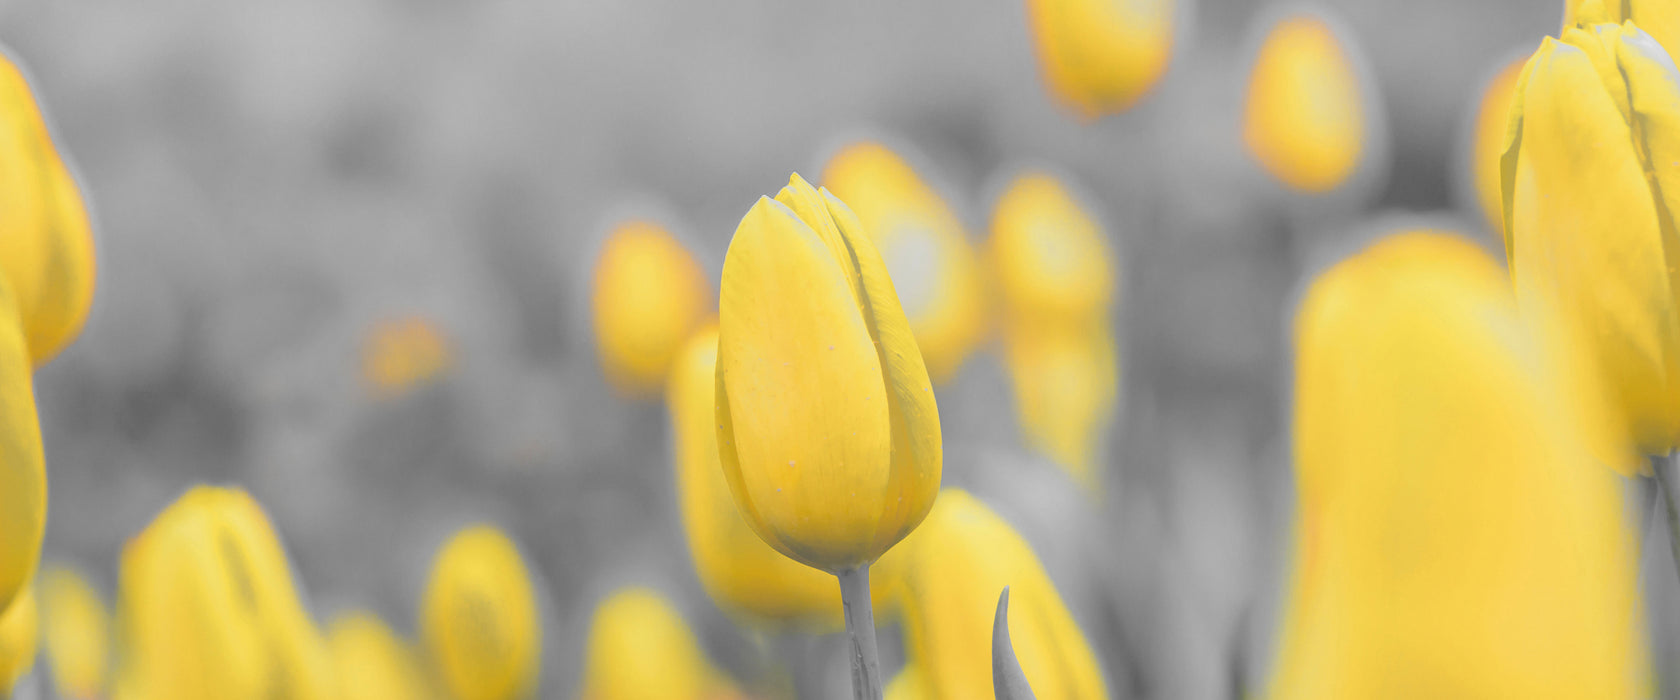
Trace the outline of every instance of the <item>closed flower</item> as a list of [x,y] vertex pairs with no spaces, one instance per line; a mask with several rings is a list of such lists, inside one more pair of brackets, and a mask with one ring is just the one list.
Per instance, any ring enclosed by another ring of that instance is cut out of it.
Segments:
[[40,610],[43,621],[45,650],[54,686],[59,697],[75,700],[93,700],[104,695],[110,662],[111,638],[109,614],[102,595],[77,571],[62,567],[51,567],[44,570],[39,580]]
[[1026,9],[1043,81],[1056,100],[1086,120],[1129,108],[1159,81],[1167,68],[1174,45],[1174,0],[1027,0]]
[[731,700],[739,696],[732,683],[707,660],[694,634],[678,612],[658,593],[648,588],[633,587],[616,591],[597,606],[589,628],[581,700]]
[[503,532],[486,525],[475,525],[456,533],[441,549],[434,560],[422,603],[421,630],[432,663],[447,690],[458,700],[515,700],[534,696],[538,684],[541,642],[541,631],[534,592],[525,563],[513,542]]
[[1260,46],[1249,73],[1243,116],[1242,138],[1248,153],[1271,175],[1290,188],[1310,194],[1328,192],[1352,178],[1369,148],[1367,98],[1348,48],[1326,20],[1313,14],[1296,14],[1284,18],[1271,27]]
[[657,395],[674,355],[711,307],[705,275],[690,253],[667,230],[651,222],[635,220],[617,225],[607,237],[595,266],[592,291],[593,326],[599,360],[606,376],[615,388],[630,396]]
[[355,611],[338,617],[329,628],[328,641],[337,675],[341,699],[346,700],[424,700],[434,697],[426,671],[412,645],[400,637],[375,615],[365,611]]

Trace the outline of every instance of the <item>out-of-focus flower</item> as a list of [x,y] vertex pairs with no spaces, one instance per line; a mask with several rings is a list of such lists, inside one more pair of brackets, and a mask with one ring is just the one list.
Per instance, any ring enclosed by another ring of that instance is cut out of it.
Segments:
[[1086,120],[1129,108],[1158,82],[1168,67],[1174,40],[1174,0],[1027,0],[1026,8],[1043,79],[1052,96]]
[[55,566],[44,569],[38,583],[46,655],[54,686],[59,697],[76,700],[93,700],[105,693],[111,646],[108,611],[102,596],[76,570]]
[[1005,363],[1013,384],[1018,418],[1029,445],[1053,459],[1085,486],[1096,485],[1105,429],[1112,418],[1118,391],[1118,357],[1110,318],[1116,280],[1103,232],[1054,175],[1030,171],[1015,178],[996,203],[987,254],[1003,307],[1001,324]]
[[1503,228],[1500,171],[1500,161],[1504,149],[1509,110],[1519,77],[1526,59],[1517,59],[1506,65],[1485,86],[1474,116],[1470,141],[1469,166],[1477,203],[1488,222],[1488,231],[1500,232]]
[[631,396],[654,395],[661,389],[673,356],[707,314],[711,298],[703,271],[691,255],[671,234],[655,223],[635,220],[618,225],[607,237],[595,266],[592,295],[594,330],[598,354],[605,375],[616,388]]
[[912,663],[904,666],[892,679],[884,689],[884,700],[923,700],[927,697],[923,678],[920,669]]
[[942,462],[941,434],[934,394],[919,351],[882,259],[850,209],[826,190],[820,192],[796,174],[774,200],[762,196],[740,222],[728,251],[722,276],[717,381],[718,441],[723,468],[742,516],[767,543],[800,562],[837,574],[872,562],[921,523],[937,494]]
[[834,155],[824,169],[821,183],[852,208],[884,262],[934,384],[943,384],[953,376],[981,338],[985,324],[979,264],[961,222],[937,192],[924,182],[905,160],[881,143],[866,141],[848,145]]
[[1594,411],[1600,458],[1625,474],[1649,469],[1637,453],[1665,454],[1680,441],[1680,307],[1675,298],[1676,271],[1674,215],[1680,207],[1680,119],[1680,72],[1659,43],[1629,22],[1566,30],[1561,41],[1545,38],[1518,80],[1501,170],[1506,250],[1522,311],[1547,332],[1547,344],[1589,370],[1590,381],[1577,391],[1577,400]]
[[39,613],[32,586],[27,586],[0,615],[0,687],[9,695],[18,680],[30,672],[34,665],[39,635]]
[[1589,27],[1599,24],[1619,24],[1630,20],[1649,33],[1671,56],[1680,50],[1680,5],[1668,0],[1566,0],[1563,27],[1565,31],[1572,27]]
[[460,700],[512,700],[531,696],[537,691],[541,634],[533,588],[524,562],[515,544],[502,532],[485,524],[462,529],[445,544],[435,559],[421,606],[422,633],[430,658],[447,689]]
[[1518,317],[1508,284],[1497,263],[1470,242],[1444,233],[1412,232],[1389,238],[1331,269],[1312,284],[1296,316],[1295,459],[1298,508],[1292,578],[1270,697],[1282,699],[1455,697],[1631,698],[1649,693],[1632,534],[1624,523],[1618,479],[1607,470],[1589,468],[1570,406],[1529,330]]
[[333,696],[332,666],[326,645],[298,596],[282,544],[259,504],[242,490],[197,486],[187,491],[126,546],[122,555],[119,613],[123,662],[117,684],[126,698],[328,698]]
[[1107,690],[1096,656],[1028,543],[1005,521],[984,504],[962,490],[946,489],[923,525],[882,560],[880,570],[896,581],[895,595],[904,621],[907,657],[918,673],[894,681],[905,697],[954,698],[992,698],[992,633],[999,595],[1006,585],[1011,589],[1008,629],[1019,663],[1038,698],[1107,698]]
[[726,610],[753,618],[756,623],[801,623],[836,629],[842,623],[839,591],[832,576],[799,563],[772,549],[747,525],[736,506],[718,458],[715,391],[718,329],[710,324],[700,330],[677,356],[667,387],[667,400],[671,417],[678,496],[691,555],[701,583],[713,600]]
[[598,605],[589,629],[581,700],[724,700],[741,697],[725,675],[714,669],[700,648],[694,634],[678,612],[658,593],[644,587],[632,587],[618,590]]
[[32,367],[27,341],[10,281],[0,275],[0,608],[6,607],[35,574],[44,535],[46,508],[46,480],[43,451],[33,390]]
[[92,227],[78,187],[53,139],[22,70],[0,51],[0,155],[0,213],[0,272],[9,280],[28,343],[31,362],[39,367],[70,343],[82,327],[90,307],[95,287],[95,260]]
[[1308,193],[1320,193],[1335,189],[1354,175],[1368,149],[1367,100],[1346,45],[1323,17],[1307,14],[1287,16],[1272,26],[1259,48],[1249,74],[1243,120],[1243,140],[1248,151],[1266,171],[1292,189]]
[[364,611],[356,611],[337,618],[329,629],[328,639],[338,678],[340,697],[344,700],[421,700],[433,697],[428,678],[414,650],[409,643],[399,637],[375,614]]
[[361,364],[364,380],[372,394],[383,397],[395,396],[433,381],[449,369],[453,361],[451,343],[442,330],[425,318],[417,316],[380,321],[369,330],[363,342]]

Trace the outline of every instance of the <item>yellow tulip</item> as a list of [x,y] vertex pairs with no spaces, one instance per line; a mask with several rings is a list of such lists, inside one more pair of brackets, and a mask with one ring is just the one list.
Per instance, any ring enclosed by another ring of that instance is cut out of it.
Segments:
[[448,369],[453,362],[451,345],[447,336],[434,324],[422,317],[409,317],[382,321],[370,329],[363,343],[361,364],[364,381],[376,396],[395,396],[433,381]]
[[817,190],[796,174],[775,200],[762,196],[741,221],[728,250],[722,276],[717,381],[717,412],[720,458],[737,505],[750,526],[768,543],[794,560],[837,574],[865,567],[918,525],[937,496],[942,460],[939,418],[928,374],[884,264],[853,212],[832,194]]
[[602,369],[611,383],[625,394],[635,396],[656,394],[663,385],[668,368],[678,349],[706,315],[711,301],[705,274],[689,252],[670,234],[655,223],[632,220],[619,225],[608,235],[594,269],[592,300],[595,338]]
[[938,193],[926,184],[903,158],[880,143],[866,141],[850,144],[834,155],[823,170],[822,184],[852,208],[887,267],[932,381],[936,384],[947,383],[979,341],[984,330],[983,302],[978,262],[962,224]]
[[1512,61],[1502,68],[1485,86],[1474,116],[1473,131],[1470,137],[1469,165],[1476,200],[1488,222],[1488,230],[1498,232],[1503,229],[1500,172],[1500,161],[1505,145],[1505,134],[1511,102],[1526,58]]
[[1578,26],[1584,28],[1599,24],[1620,24],[1627,21],[1632,21],[1647,32],[1673,56],[1680,48],[1680,5],[1668,0],[1566,0],[1563,30]]
[[35,662],[39,632],[39,613],[32,587],[26,587],[0,615],[0,688],[9,694],[18,681],[30,672]]
[[41,615],[44,619],[44,640],[53,683],[59,697],[77,700],[92,700],[104,694],[110,654],[109,613],[101,594],[75,570],[61,567],[51,567],[44,570],[39,581]]
[[431,660],[447,689],[459,700],[511,700],[533,696],[537,689],[541,646],[541,629],[532,585],[524,562],[515,544],[503,532],[486,525],[476,525],[456,533],[435,558],[421,609],[422,634]]
[[1174,0],[1027,0],[1026,9],[1045,86],[1058,101],[1086,120],[1127,109],[1154,86],[1166,71],[1174,44]]
[[631,587],[617,591],[600,603],[596,609],[589,629],[581,700],[722,700],[738,695],[726,676],[714,669],[701,649],[694,634],[678,612],[658,593],[644,587]]
[[1624,518],[1618,479],[1606,470],[1588,468],[1572,407],[1517,311],[1506,279],[1496,262],[1467,240],[1434,232],[1411,232],[1381,241],[1324,273],[1310,286],[1296,317],[1295,453],[1297,516],[1292,576],[1270,697],[1285,700],[1321,698],[1627,698],[1648,696],[1634,543]]
[[1028,444],[1051,458],[1084,485],[1095,486],[1104,430],[1112,418],[1118,394],[1118,356],[1110,316],[1116,282],[1110,252],[1100,228],[1056,178],[1045,173],[1028,172],[1013,180],[995,205],[988,256],[1003,306],[1002,329],[1005,364],[1012,380],[1017,413]]
[[1307,193],[1322,193],[1336,188],[1354,175],[1368,147],[1366,98],[1347,47],[1324,19],[1306,13],[1283,18],[1269,30],[1254,59],[1248,81],[1243,120],[1243,140],[1248,151],[1266,171],[1290,188]]
[[884,692],[884,700],[923,700],[928,697],[920,669],[913,664],[907,664],[886,686]]
[[1000,594],[1006,585],[1011,589],[1008,628],[1016,655],[1037,698],[1107,698],[1107,688],[1093,651],[1028,543],[1004,520],[978,500],[961,490],[945,489],[925,523],[882,561],[882,568],[896,578],[904,622],[906,655],[919,673],[901,681],[908,697],[953,698],[992,698],[992,628]]
[[399,637],[377,615],[364,611],[356,611],[339,617],[331,625],[328,638],[339,680],[340,696],[343,700],[420,700],[433,697],[425,672],[414,650],[409,643]]
[[1592,422],[1605,435],[1600,458],[1625,474],[1648,469],[1637,453],[1665,454],[1680,441],[1680,308],[1674,293],[1676,269],[1673,212],[1680,211],[1680,172],[1671,165],[1680,157],[1680,75],[1666,51],[1632,23],[1567,29],[1561,42],[1546,37],[1519,77],[1502,165],[1505,243],[1521,308],[1548,333],[1548,343],[1592,370],[1592,380],[1576,399],[1601,410]]
[[329,698],[334,692],[328,649],[298,595],[282,545],[261,507],[243,490],[198,486],[188,490],[124,548],[120,577],[120,611],[125,659],[119,686],[139,698]]
[[840,596],[832,576],[794,561],[771,548],[752,531],[737,509],[719,461],[716,439],[715,406],[717,330],[714,324],[702,328],[677,356],[666,391],[675,445],[676,483],[689,549],[701,583],[712,599],[725,609],[763,623],[784,622],[832,628],[840,626]]
[[0,153],[6,154],[0,172],[0,240],[0,273],[9,279],[27,339],[32,365],[39,366],[52,358],[79,333],[91,305],[95,283],[95,261],[92,228],[77,185],[53,140],[24,73],[10,59],[0,52]]
[[7,606],[35,574],[44,535],[47,493],[44,459],[32,381],[32,368],[27,340],[11,285],[4,275],[0,275],[0,607]]

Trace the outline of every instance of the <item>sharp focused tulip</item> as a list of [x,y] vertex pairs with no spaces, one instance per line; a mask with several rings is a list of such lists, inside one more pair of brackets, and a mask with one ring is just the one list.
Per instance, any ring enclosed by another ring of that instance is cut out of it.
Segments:
[[1293,700],[1320,698],[1628,698],[1649,696],[1633,546],[1614,474],[1589,467],[1573,409],[1516,308],[1500,266],[1475,245],[1451,235],[1415,231],[1386,239],[1332,268],[1311,285],[1296,316],[1294,439],[1297,501],[1293,570],[1270,697]]
[[39,632],[39,614],[32,587],[26,587],[0,615],[0,687],[9,695],[19,679],[28,674],[32,670],[36,657]]
[[1000,591],[1011,588],[1008,629],[1019,662],[1038,699],[1107,698],[1107,690],[1096,656],[1028,543],[1005,521],[984,504],[963,491],[946,489],[923,525],[881,563],[895,577],[906,636],[906,655],[919,673],[903,681],[905,697],[952,698],[992,698],[992,633]]
[[646,221],[629,221],[616,227],[607,238],[597,261],[593,278],[592,305],[597,352],[605,375],[621,392],[637,396],[658,393],[674,355],[707,313],[711,299],[704,273],[688,251],[662,227]]
[[362,610],[344,615],[335,620],[329,630],[329,643],[339,681],[340,697],[344,700],[422,700],[433,697],[427,677],[414,649],[374,614]]
[[381,322],[372,328],[365,339],[362,352],[362,374],[373,394],[380,396],[395,396],[433,381],[449,368],[453,360],[449,340],[436,325],[421,317],[411,317]]
[[1026,0],[1027,13],[1043,79],[1050,92],[1059,102],[1087,120],[1129,108],[1157,83],[1168,67],[1174,40],[1174,0],[1130,0],[1122,3],[1108,0]]
[[281,542],[260,506],[242,490],[200,486],[190,489],[125,546],[122,558],[120,604],[125,696],[143,698],[327,698],[333,695],[331,662],[325,643],[299,598]]
[[1669,0],[1566,0],[1563,28],[1588,27],[1599,24],[1620,24],[1627,21],[1632,21],[1646,31],[1673,56],[1680,47],[1680,5]]
[[53,567],[44,570],[39,581],[41,615],[43,619],[45,649],[53,683],[59,697],[75,700],[95,700],[105,692],[111,645],[108,610],[102,596],[77,572],[69,568]]
[[926,514],[937,494],[942,462],[940,425],[930,380],[885,266],[855,215],[839,200],[795,175],[775,200],[762,196],[741,221],[730,245],[723,270],[717,376],[718,440],[722,465],[737,504],[750,526],[778,552],[834,574],[869,564],[912,530]]
[[739,696],[726,677],[714,669],[700,648],[694,634],[678,612],[658,593],[642,587],[632,587],[617,591],[596,608],[589,630],[581,700],[725,700]]
[[1561,42],[1547,37],[1526,66],[1516,88],[1501,171],[1506,249],[1523,313],[1548,331],[1548,344],[1591,369],[1592,379],[1576,400],[1604,408],[1592,422],[1606,433],[1600,458],[1626,474],[1644,468],[1638,453],[1666,454],[1680,439],[1680,306],[1675,296],[1676,268],[1673,215],[1680,210],[1680,170],[1671,166],[1680,156],[1680,73],[1660,44],[1630,23],[1566,29]]
[[979,341],[984,330],[983,305],[979,265],[962,224],[938,193],[925,183],[904,159],[880,143],[859,141],[837,152],[825,167],[821,178],[825,187],[850,206],[883,259],[934,384],[943,384],[951,378]]
[[717,455],[715,409],[717,328],[709,325],[698,332],[677,356],[666,391],[675,445],[677,489],[690,552],[701,583],[713,600],[728,611],[749,617],[758,623],[791,623],[833,628],[840,625],[841,602],[833,577],[781,555],[755,534],[737,509]]
[[9,279],[28,343],[30,359],[36,367],[51,359],[77,335],[91,306],[95,282],[94,246],[89,216],[63,155],[58,151],[24,74],[9,58],[0,53],[0,155],[0,213],[0,273]]
[[541,633],[533,588],[524,562],[515,544],[500,531],[482,524],[459,531],[437,554],[422,603],[421,620],[423,637],[431,660],[447,689],[459,700],[511,700],[532,696],[537,690]]
[[16,297],[8,280],[0,275],[0,606],[7,606],[34,575],[44,535],[46,510],[46,480],[43,450],[33,390],[32,369],[26,336],[17,309]]
[[1336,188],[1354,175],[1367,150],[1369,117],[1365,113],[1366,97],[1347,47],[1325,19],[1307,14],[1286,17],[1271,28],[1260,46],[1249,75],[1243,119],[1243,141],[1249,153],[1272,175],[1289,187],[1307,193],[1323,193]]
[[1099,228],[1055,177],[1037,172],[1020,175],[1010,184],[995,206],[988,254],[1003,306],[1002,329],[1005,362],[1014,386],[1016,408],[1024,435],[1033,448],[1049,456],[1083,484],[1095,485],[1104,431],[1112,418],[1118,392],[1118,357],[1110,318],[1115,282],[1109,249]]
[[1504,149],[1508,115],[1517,82],[1526,59],[1517,59],[1506,65],[1485,86],[1474,116],[1473,131],[1470,137],[1469,166],[1477,203],[1487,220],[1489,231],[1502,232],[1503,224],[1500,172],[1500,162]]

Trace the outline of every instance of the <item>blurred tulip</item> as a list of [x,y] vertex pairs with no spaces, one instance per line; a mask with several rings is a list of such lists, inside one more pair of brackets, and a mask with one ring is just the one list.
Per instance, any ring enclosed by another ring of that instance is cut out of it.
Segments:
[[1516,88],[1501,171],[1506,249],[1523,313],[1546,330],[1548,344],[1591,370],[1592,379],[1576,398],[1589,408],[1600,408],[1592,422],[1601,459],[1626,475],[1648,469],[1638,454],[1666,455],[1680,440],[1680,307],[1675,298],[1676,270],[1673,213],[1680,210],[1680,171],[1671,165],[1680,157],[1680,75],[1667,52],[1632,23],[1567,29],[1561,42],[1547,37],[1525,68]]
[[58,151],[24,73],[0,51],[0,155],[0,213],[0,273],[9,279],[25,332],[32,364],[38,366],[50,360],[78,334],[90,309],[95,284],[95,260],[93,236],[88,211],[62,154]]
[[384,397],[395,396],[433,381],[449,368],[453,361],[450,341],[438,327],[423,317],[416,316],[382,321],[371,328],[365,337],[362,350],[362,373],[366,384],[375,395]]
[[910,532],[925,516],[937,494],[942,462],[940,426],[934,396],[921,356],[882,260],[850,209],[826,190],[819,192],[796,174],[774,200],[762,196],[738,225],[723,268],[717,379],[718,440],[723,468],[740,511],[759,536],[779,551],[805,564],[836,574],[866,566]]
[[1127,109],[1154,86],[1167,70],[1174,43],[1174,0],[1027,0],[1026,9],[1045,86],[1057,100],[1086,120]]
[[1585,454],[1570,406],[1544,363],[1543,352],[1517,316],[1507,280],[1493,259],[1463,238],[1415,231],[1386,239],[1330,269],[1311,284],[1295,320],[1295,456],[1297,504],[1293,569],[1270,698],[1630,698],[1650,695],[1631,531],[1625,524],[1618,481],[1609,471],[1584,467]]
[[486,525],[475,525],[456,533],[436,555],[423,601],[421,615],[422,634],[432,663],[447,689],[459,700],[510,700],[535,696],[538,684],[541,629],[532,585],[524,562],[515,544],[503,532]]
[[331,662],[325,643],[299,598],[281,542],[260,506],[244,490],[197,486],[187,491],[126,545],[122,556],[119,609],[124,678],[118,682],[127,697],[155,699],[230,698],[328,698],[334,694]]
[[1015,178],[995,205],[988,255],[1001,298],[1004,357],[1014,388],[1016,408],[1024,435],[1033,448],[1047,455],[1087,488],[1097,483],[1104,433],[1112,419],[1118,394],[1118,358],[1110,314],[1116,282],[1108,247],[1100,228],[1054,176],[1031,171]]
[[1566,0],[1563,30],[1578,26],[1584,28],[1599,24],[1619,24],[1630,20],[1646,31],[1673,56],[1680,48],[1680,5],[1670,0]]
[[396,635],[380,618],[370,612],[358,611],[339,616],[329,629],[329,643],[339,681],[340,697],[344,700],[420,700],[433,697],[424,669],[410,644]]
[[609,381],[623,393],[635,396],[658,394],[674,355],[707,313],[710,302],[709,285],[700,266],[683,246],[659,225],[644,221],[629,221],[616,226],[604,243],[594,271],[592,298],[595,337],[601,365]]
[[1500,173],[1500,160],[1504,149],[1508,115],[1519,76],[1527,57],[1512,61],[1500,70],[1485,87],[1475,113],[1470,142],[1469,165],[1477,202],[1488,223],[1488,230],[1498,232],[1503,230]]
[[101,697],[105,691],[111,646],[109,614],[102,596],[75,570],[55,566],[44,569],[38,583],[46,653],[56,694],[65,699],[90,700]]
[[632,587],[619,590],[598,605],[590,625],[584,669],[582,700],[723,700],[739,697],[739,693],[724,675],[713,668],[700,648],[694,634],[678,612],[659,594],[647,588]]
[[925,700],[926,696],[925,685],[920,669],[913,664],[907,664],[888,684],[884,691],[884,700]]
[[43,451],[34,394],[29,349],[9,280],[0,275],[0,608],[6,607],[35,574],[44,535],[47,493]]
[[883,560],[880,568],[899,582],[895,591],[904,621],[906,654],[919,675],[900,680],[902,697],[955,698],[993,698],[992,653],[993,625],[1000,592],[1007,586],[1011,589],[1008,629],[1019,663],[1038,698],[1105,698],[1108,691],[1095,655],[1028,543],[1005,521],[984,504],[961,490],[945,489],[923,526]]
[[32,587],[26,587],[0,615],[0,687],[9,695],[18,681],[32,670],[35,660],[39,635],[39,613]]
[[723,609],[753,618],[756,623],[801,623],[821,628],[838,628],[841,623],[839,591],[832,576],[799,563],[774,550],[753,532],[737,509],[719,461],[716,439],[715,407],[717,328],[708,324],[692,338],[676,358],[666,390],[675,443],[676,483],[689,548],[699,579],[710,596]]
[[1366,109],[1367,100],[1347,47],[1322,17],[1306,14],[1290,15],[1272,26],[1260,46],[1249,74],[1243,119],[1243,140],[1248,151],[1270,174],[1292,189],[1307,193],[1324,193],[1340,186],[1354,175],[1366,153],[1369,139]]
[[978,261],[961,222],[936,191],[927,185],[904,159],[880,143],[866,141],[850,144],[833,156],[823,170],[823,185],[852,208],[885,264],[934,384],[949,382],[985,331],[984,306]]

